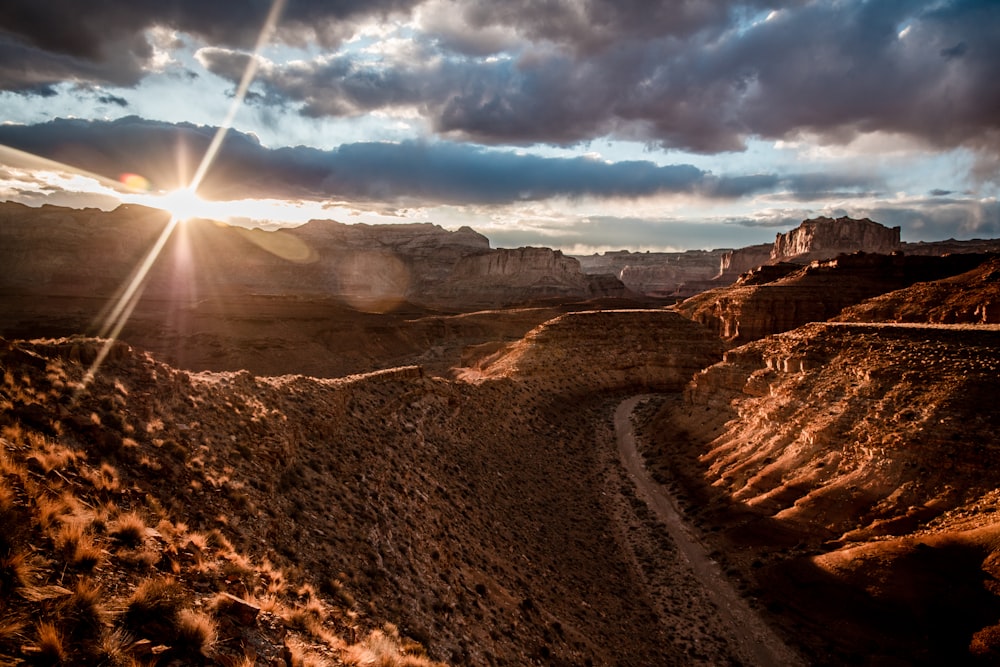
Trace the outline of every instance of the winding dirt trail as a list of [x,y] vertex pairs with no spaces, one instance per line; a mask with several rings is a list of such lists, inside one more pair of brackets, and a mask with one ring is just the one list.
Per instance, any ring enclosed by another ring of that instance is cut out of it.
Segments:
[[663,523],[678,549],[688,561],[695,575],[719,610],[723,625],[729,627],[734,650],[745,664],[766,667],[780,667],[805,665],[804,661],[783,642],[735,590],[708,554],[707,550],[681,518],[674,500],[664,488],[653,480],[646,470],[636,445],[631,419],[634,408],[647,397],[640,395],[625,400],[617,407],[614,417],[615,431],[620,457],[629,476],[635,484],[636,492]]

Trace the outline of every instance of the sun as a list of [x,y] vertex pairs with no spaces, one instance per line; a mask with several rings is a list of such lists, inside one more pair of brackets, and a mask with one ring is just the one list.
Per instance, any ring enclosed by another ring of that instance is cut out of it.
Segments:
[[170,191],[156,198],[155,206],[171,213],[173,217],[182,222],[197,218],[212,218],[212,204],[201,198],[193,189],[188,187]]

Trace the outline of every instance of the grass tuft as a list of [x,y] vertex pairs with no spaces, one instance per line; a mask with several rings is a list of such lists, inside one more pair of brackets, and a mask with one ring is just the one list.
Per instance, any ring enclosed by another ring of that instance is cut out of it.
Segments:
[[141,516],[134,512],[130,512],[121,515],[115,520],[109,530],[109,534],[115,541],[124,546],[134,548],[140,546],[143,542],[145,538],[147,527],[145,522]]

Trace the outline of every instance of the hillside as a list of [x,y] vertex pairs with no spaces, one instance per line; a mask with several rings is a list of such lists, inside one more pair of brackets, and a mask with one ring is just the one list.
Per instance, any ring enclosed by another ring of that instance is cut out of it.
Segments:
[[681,399],[670,399],[643,420],[648,460],[683,499],[690,521],[711,531],[706,534],[724,565],[808,644],[817,664],[871,663],[956,664],[978,657],[992,665],[1000,653],[995,625],[1000,618],[998,494],[1000,475],[989,462],[997,459],[1000,418],[993,404],[1000,388],[1000,327],[813,324],[730,350],[723,361],[696,375]]
[[874,297],[854,306],[847,308],[835,318],[840,321],[857,322],[876,321],[899,322],[958,323],[979,324],[1000,323],[1000,258],[994,257],[972,270],[953,277],[935,281],[917,283],[913,286]]
[[[171,368],[121,343],[114,344],[90,384],[80,386],[101,345],[92,338],[2,343],[3,459],[5,522],[2,656],[53,663],[58,635],[62,664],[107,664],[113,642],[116,663],[169,664],[170,660],[265,664],[284,653],[319,664],[367,664],[366,650],[398,656],[377,664],[420,665],[431,659],[457,664],[718,664],[731,650],[702,607],[676,607],[667,626],[637,573],[636,548],[662,573],[678,569],[665,537],[630,495],[604,438],[615,394],[550,391],[544,381],[492,380],[472,385],[427,377],[416,366],[329,381],[297,376],[262,378],[245,372],[192,374]],[[164,597],[166,627],[132,608],[153,594]],[[690,605],[699,594],[682,568],[669,587]]]

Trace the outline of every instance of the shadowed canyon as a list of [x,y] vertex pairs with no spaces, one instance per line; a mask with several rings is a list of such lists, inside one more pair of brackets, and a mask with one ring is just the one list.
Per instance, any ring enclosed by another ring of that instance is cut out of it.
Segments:
[[176,228],[144,275],[136,273],[168,222],[161,212],[129,206],[106,212],[0,204],[0,370],[0,661],[21,664],[150,665],[986,665],[1000,662],[1000,411],[1000,241],[901,244],[898,229],[851,218],[809,220],[768,246],[674,253],[613,253],[577,258],[544,248],[496,249],[469,227],[451,232],[432,225],[348,226],[325,220],[271,233],[194,220]]

